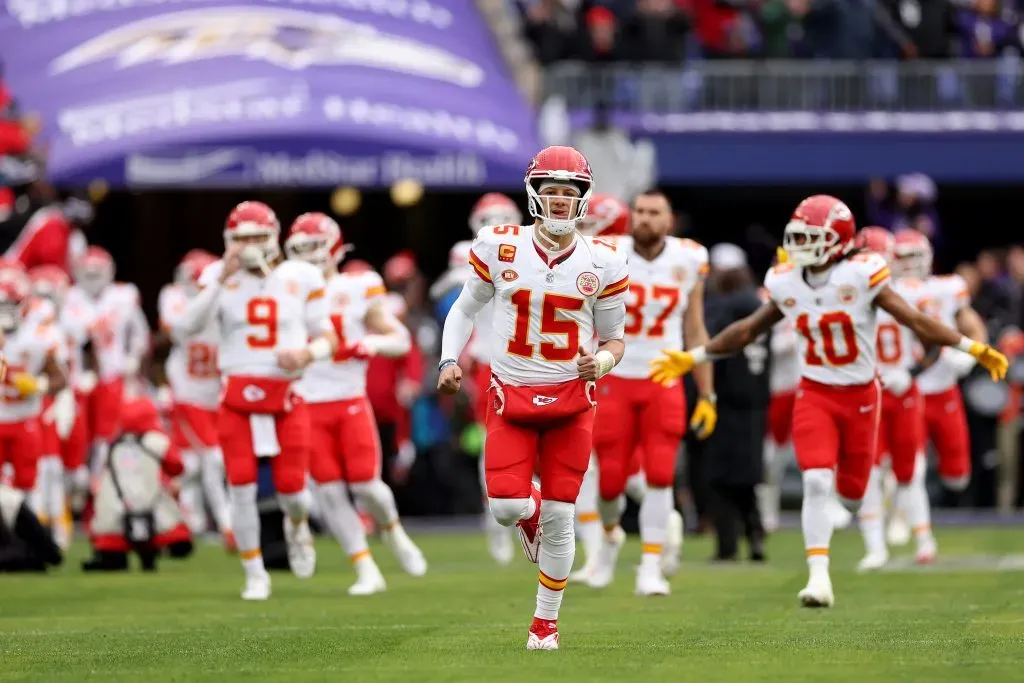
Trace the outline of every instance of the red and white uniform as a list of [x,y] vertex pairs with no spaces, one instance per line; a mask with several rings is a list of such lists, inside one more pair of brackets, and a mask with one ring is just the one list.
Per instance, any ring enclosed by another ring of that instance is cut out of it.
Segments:
[[[971,472],[971,460],[970,443],[965,410],[959,386],[959,377],[955,368],[941,354],[938,360],[918,376],[917,383],[924,400],[927,438],[932,442],[938,454],[940,478],[953,488],[961,488],[969,479]],[[969,291],[965,281],[958,275],[930,276],[923,284],[924,294],[918,303],[918,308],[956,330],[958,313],[961,309],[970,305]]]
[[199,283],[201,287],[217,286],[221,288],[215,308],[219,331],[219,363],[225,385],[218,422],[220,444],[224,453],[228,481],[234,487],[256,482],[258,456],[274,457],[274,483],[278,494],[294,494],[304,489],[310,443],[309,418],[304,401],[293,390],[292,384],[300,375],[282,370],[277,361],[279,351],[305,348],[310,336],[319,336],[331,330],[324,293],[325,283],[321,270],[309,263],[288,260],[280,263],[264,278],[243,270],[233,274],[221,285],[216,284],[223,270],[223,261],[217,261],[203,271]]
[[[486,459],[488,495],[493,498],[529,498],[535,460],[527,454],[537,453],[545,499],[574,502],[591,454],[595,399],[593,383],[580,381],[576,362],[580,346],[595,349],[595,312],[599,309],[618,310],[629,286],[626,252],[608,243],[576,235],[574,243],[552,259],[535,240],[533,226],[504,225],[482,230],[473,245],[470,261],[476,275],[493,289],[494,312],[491,368],[493,376],[487,420]],[[538,428],[543,427],[543,437],[538,441]]]
[[674,481],[676,456],[685,431],[686,415],[685,397],[679,382],[667,387],[648,379],[650,361],[658,357],[665,348],[684,349],[683,321],[691,293],[707,274],[709,257],[707,249],[693,240],[668,237],[660,254],[649,262],[634,251],[632,236],[614,238],[615,247],[627,255],[629,264],[629,287],[626,295],[625,352],[621,361],[599,383],[599,404],[594,444],[600,470],[600,495],[603,500],[613,500],[623,493],[628,476],[632,473],[631,461],[635,454],[650,486],[659,488],[671,486]]
[[98,365],[97,384],[88,395],[87,408],[90,436],[95,440],[110,441],[116,434],[118,417],[122,400],[126,371],[130,369],[129,356],[138,361],[148,343],[149,332],[141,309],[139,292],[135,285],[126,283],[113,283],[103,288],[98,297],[92,297],[77,285],[69,290],[62,312],[62,321],[74,339],[92,339]]
[[334,273],[327,281],[325,295],[331,323],[339,339],[339,346],[332,359],[311,363],[296,386],[296,392],[308,403],[312,434],[312,455],[310,471],[315,481],[324,483],[342,480],[349,483],[367,482],[379,478],[382,461],[382,451],[373,411],[367,396],[367,377],[368,357],[359,344],[369,334],[364,321],[372,306],[384,304],[386,289],[378,273],[367,271],[355,274]]
[[14,487],[27,491],[32,490],[35,485],[38,459],[42,454],[42,434],[39,422],[42,408],[42,396],[38,394],[22,398],[11,383],[12,378],[21,372],[37,376],[42,373],[50,357],[60,357],[60,338],[50,316],[30,316],[17,329],[7,335],[2,350],[7,369],[0,397],[0,467],[9,463],[14,471]]
[[[217,420],[222,384],[217,362],[219,334],[216,320],[211,320],[198,334],[175,338],[166,363],[166,373],[174,403],[172,414],[172,434],[177,447],[192,450],[214,447],[218,443]],[[158,308],[161,327],[166,330],[173,330],[187,309],[189,298],[185,286],[177,284],[168,284],[161,290],[158,300]]]
[[[916,456],[923,448],[924,436],[924,403],[916,382],[912,382],[909,389],[903,395],[897,395],[887,389],[882,392],[882,415],[879,432],[878,461],[889,455],[894,475],[899,483],[908,484],[913,476]],[[880,375],[884,378],[887,372],[895,370],[908,371],[915,365],[919,344],[914,334],[907,328],[901,325],[886,311],[878,310],[877,358]],[[920,307],[926,294],[926,284],[916,278],[902,278],[891,283],[891,288],[913,307]]]
[[862,498],[871,468],[875,462],[876,440],[881,405],[876,363],[877,312],[873,304],[874,298],[890,281],[890,269],[884,258],[875,254],[859,254],[832,264],[824,284],[812,288],[804,278],[803,268],[789,264],[776,265],[767,275],[764,284],[772,301],[794,325],[798,335],[802,378],[796,396],[793,418],[793,441],[798,463],[803,470],[838,468],[837,489],[841,496],[854,500]]

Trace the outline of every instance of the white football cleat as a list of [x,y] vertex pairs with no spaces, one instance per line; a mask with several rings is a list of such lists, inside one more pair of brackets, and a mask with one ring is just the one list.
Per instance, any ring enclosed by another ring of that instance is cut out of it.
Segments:
[[857,572],[863,572],[874,571],[880,569],[886,565],[889,559],[889,553],[887,549],[868,552],[859,562],[857,566]]
[[289,565],[293,574],[299,579],[308,579],[314,575],[316,567],[316,552],[312,535],[307,521],[303,520],[297,524],[293,523],[289,517],[285,516],[283,522],[283,526],[287,547]]
[[540,546],[541,532],[540,524],[541,494],[539,486],[534,481],[532,485],[531,496],[535,502],[536,508],[535,513],[528,519],[523,519],[517,522],[517,526],[522,547],[529,561],[537,564]]
[[668,596],[671,592],[669,584],[657,567],[645,567],[642,563],[637,569],[635,589],[635,594],[639,596]]
[[897,509],[893,513],[887,528],[887,543],[891,546],[905,546],[911,541],[911,530],[902,512]]
[[661,571],[664,576],[673,576],[679,571],[681,564],[681,555],[684,539],[684,521],[682,516],[677,510],[673,509],[670,514],[668,521],[668,528],[667,541],[663,549],[661,563]]
[[559,635],[556,630],[543,637],[531,631],[528,637],[528,641],[526,647],[527,650],[559,650]]
[[371,557],[367,557],[359,562],[356,568],[357,574],[357,580],[353,585],[348,588],[347,593],[352,596],[364,596],[386,591],[386,582],[378,567]]
[[488,549],[491,556],[497,563],[504,566],[512,562],[514,554],[514,547],[511,535],[508,529],[504,527],[498,527],[494,529],[488,529],[487,534]]
[[598,553],[588,555],[584,564],[580,569],[570,574],[569,579],[569,583],[588,583],[596,565]]
[[597,555],[597,560],[586,584],[593,588],[604,588],[611,584],[614,578],[618,557],[626,537],[625,533],[619,525],[610,533],[606,533],[601,547]]
[[814,573],[811,577],[807,585],[798,595],[803,607],[832,607],[834,603],[834,595],[830,578],[827,573]]
[[926,539],[918,540],[915,558],[915,563],[923,565],[926,564],[931,564],[935,562],[937,555],[937,544],[933,536]]
[[383,539],[395,555],[404,571],[413,577],[421,577],[427,573],[427,563],[421,551],[406,533],[400,523],[396,521],[392,527],[382,532]]
[[270,575],[265,572],[260,575],[247,576],[245,586],[242,592],[241,596],[243,600],[252,601],[258,601],[267,600],[271,594],[271,582]]

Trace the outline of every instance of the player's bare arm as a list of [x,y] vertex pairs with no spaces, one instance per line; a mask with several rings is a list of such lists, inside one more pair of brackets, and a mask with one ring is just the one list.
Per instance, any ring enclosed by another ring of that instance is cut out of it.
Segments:
[[[688,306],[684,314],[684,337],[687,349],[691,350],[707,345],[709,341],[704,315],[704,281],[699,279],[690,293]],[[694,378],[700,396],[706,398],[714,395],[713,374],[713,369],[710,363],[694,368]]]
[[988,330],[980,314],[970,305],[960,308],[956,315],[956,319],[957,329],[964,335],[973,339],[984,343],[988,343]]
[[970,354],[977,362],[988,370],[994,379],[1001,379],[1005,376],[1009,361],[1002,354],[983,342],[967,337],[909,305],[903,298],[886,285],[877,295],[874,301],[875,305],[888,312],[901,324],[907,327],[927,346],[948,346]]
[[51,351],[46,358],[43,369],[43,374],[47,379],[47,384],[46,393],[53,395],[65,388],[68,384],[68,379],[67,374],[63,366],[57,358],[56,353]]
[[364,323],[369,334],[362,340],[362,344],[371,355],[379,355],[387,357],[400,357],[406,354],[411,347],[411,335],[403,323],[389,311],[382,301],[373,302],[368,310],[364,319]]
[[783,319],[783,314],[774,302],[770,300],[749,316],[733,323],[728,326],[708,342],[704,348],[704,358],[695,359],[697,363],[719,356],[728,356],[738,353]]

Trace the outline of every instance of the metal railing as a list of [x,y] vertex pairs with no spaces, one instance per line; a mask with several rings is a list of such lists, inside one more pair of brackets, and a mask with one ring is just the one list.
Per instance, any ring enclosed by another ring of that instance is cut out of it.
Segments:
[[838,112],[877,111],[1007,110],[1024,109],[1024,62],[1018,59],[908,62],[730,61],[694,61],[680,67],[655,65],[597,65],[574,62],[554,64],[545,72],[544,95],[562,95],[571,110],[588,109],[604,103],[614,110],[632,112],[744,111],[834,111]]

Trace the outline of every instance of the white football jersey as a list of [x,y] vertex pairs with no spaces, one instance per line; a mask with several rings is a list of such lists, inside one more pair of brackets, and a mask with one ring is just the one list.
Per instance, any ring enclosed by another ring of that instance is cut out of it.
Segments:
[[629,287],[626,299],[625,350],[622,360],[610,373],[616,376],[626,378],[647,378],[650,371],[649,362],[661,355],[662,349],[682,350],[684,346],[683,329],[683,318],[688,306],[690,294],[707,273],[709,256],[706,248],[692,240],[669,237],[662,252],[650,262],[635,252],[632,237],[624,236],[613,239],[614,243],[629,256]]
[[[264,278],[245,271],[236,272],[222,284],[216,307],[220,335],[218,361],[221,373],[226,376],[246,376],[280,378],[298,378],[300,373],[288,373],[278,366],[277,358],[280,351],[301,349],[307,345],[310,336],[318,336],[331,330],[328,317],[324,278],[319,268],[307,262],[288,260],[279,264]],[[205,268],[200,278],[200,287],[216,282],[223,269],[223,261],[218,261]]]
[[84,323],[85,329],[75,329],[71,335],[76,338],[92,338],[98,365],[98,375],[101,381],[116,379],[124,375],[129,343],[133,322],[140,314],[140,295],[135,285],[126,283],[114,283],[104,288],[98,297],[94,298],[77,286],[70,288],[63,306],[66,315],[62,318],[73,328],[80,328]]
[[772,330],[771,343],[772,362],[769,382],[771,395],[792,392],[799,382],[801,372],[798,354],[799,342],[793,322],[787,317],[775,325]]
[[487,334],[491,334],[491,370],[502,381],[519,387],[557,384],[579,378],[577,362],[580,346],[592,351],[596,348],[594,309],[619,308],[629,285],[626,252],[605,240],[577,235],[573,244],[549,263],[545,252],[534,240],[534,226],[504,225],[482,230],[473,244],[470,259],[476,275],[494,287],[494,316]]
[[[185,339],[175,339],[166,363],[166,373],[173,397],[176,403],[210,409],[218,407],[222,385],[217,361],[219,332],[216,319],[212,319],[202,331]],[[163,329],[170,330],[179,322],[188,305],[189,297],[184,287],[177,284],[168,284],[159,292],[158,305],[160,324]]]
[[330,276],[326,284],[326,297],[331,323],[339,339],[339,347],[333,358],[311,364],[296,385],[297,392],[309,403],[317,403],[342,400],[365,396],[368,359],[355,357],[356,346],[369,333],[364,322],[372,305],[385,305],[386,287],[376,272],[369,271],[355,274],[338,273]]
[[45,367],[47,357],[52,355],[60,362],[63,358],[61,346],[62,341],[54,320],[50,318],[30,318],[22,322],[18,329],[7,336],[2,349],[7,365],[7,378],[0,396],[0,423],[7,424],[19,422],[36,417],[40,414],[43,397],[39,394],[26,398],[21,398],[15,388],[8,383],[15,374],[20,373],[39,375]]
[[875,254],[857,254],[834,265],[828,273],[828,280],[818,288],[812,287],[804,280],[802,268],[791,264],[777,265],[769,271],[765,279],[765,285],[771,298],[787,318],[793,321],[799,340],[799,353],[802,377],[825,385],[842,386],[867,384],[877,377],[876,344],[877,313],[873,303],[875,297],[891,280],[889,267],[883,257]]
[[[895,369],[910,370],[921,356],[921,346],[912,331],[898,323],[888,312],[879,309],[878,314],[877,347],[877,358],[880,371]],[[926,283],[916,278],[901,278],[892,282],[890,287],[912,307],[922,309],[926,295]]]
[[[957,316],[961,309],[970,305],[970,295],[966,282],[958,274],[957,275],[933,276],[926,279],[924,285],[925,293],[918,305],[919,309],[950,327],[957,330]],[[936,362],[918,376],[917,381],[920,391],[926,395],[937,394],[947,391],[958,384],[959,378],[956,369],[949,365],[941,355]]]

